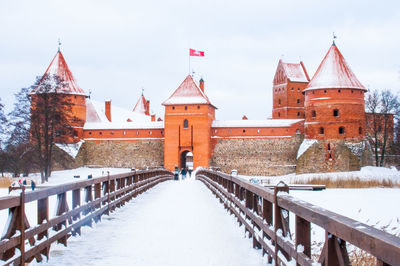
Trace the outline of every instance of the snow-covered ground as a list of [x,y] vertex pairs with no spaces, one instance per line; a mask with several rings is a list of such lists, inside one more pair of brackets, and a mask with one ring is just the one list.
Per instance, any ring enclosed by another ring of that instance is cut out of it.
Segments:
[[187,179],[183,181],[168,181],[158,185],[147,192],[132,200],[122,208],[117,210],[109,216],[103,216],[103,220],[92,228],[83,228],[82,237],[71,237],[67,247],[53,245],[48,265],[192,265],[266,265],[266,260],[262,257],[261,252],[252,248],[252,240],[244,238],[244,229],[240,228],[233,217],[228,215],[220,203],[202,183],[193,179]]
[[381,167],[365,166],[367,167],[362,167],[360,171],[341,172],[323,173],[318,173],[302,174],[296,175],[295,173],[281,176],[244,176],[239,173],[239,177],[249,180],[252,179],[258,180],[265,184],[276,184],[280,181],[283,181],[288,184],[296,183],[300,182],[306,183],[310,180],[314,178],[328,179],[332,180],[345,179],[353,179],[357,178],[361,180],[367,181],[369,180],[390,181],[394,184],[400,184],[400,171],[393,167],[389,168]]

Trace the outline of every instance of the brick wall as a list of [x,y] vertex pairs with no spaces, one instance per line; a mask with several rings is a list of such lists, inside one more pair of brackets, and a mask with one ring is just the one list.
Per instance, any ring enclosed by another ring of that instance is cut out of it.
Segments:
[[97,144],[92,141],[86,141],[82,146],[77,156],[76,161],[79,165],[97,165],[107,167],[127,167],[142,168],[163,166],[164,162],[164,142],[159,140],[147,140],[145,141],[130,142],[108,141],[103,141]]
[[331,140],[327,141],[318,141],[306,150],[298,159],[296,171],[297,174],[308,173],[328,172],[351,171],[358,171],[363,166],[372,165],[372,155],[370,147],[367,141],[355,142],[346,142],[342,140]]
[[214,149],[213,155],[211,159],[210,166],[219,167],[222,172],[230,173],[232,169],[238,170],[238,174],[249,175],[261,175],[265,176],[278,175],[282,175],[295,172],[296,164],[296,157],[298,148],[302,141],[302,136],[296,136],[289,139],[219,139]]

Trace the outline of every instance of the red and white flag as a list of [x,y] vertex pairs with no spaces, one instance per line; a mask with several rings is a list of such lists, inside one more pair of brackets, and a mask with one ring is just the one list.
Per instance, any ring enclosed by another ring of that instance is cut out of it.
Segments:
[[204,57],[204,51],[200,51],[192,49],[190,49],[190,56],[199,56]]

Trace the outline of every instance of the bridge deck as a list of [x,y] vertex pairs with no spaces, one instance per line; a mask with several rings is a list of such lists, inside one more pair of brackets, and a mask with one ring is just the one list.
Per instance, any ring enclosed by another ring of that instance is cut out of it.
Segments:
[[244,228],[239,228],[233,216],[229,216],[220,203],[200,181],[190,179],[183,181],[168,181],[158,185],[152,189],[129,202],[125,207],[118,209],[109,216],[104,216],[102,222],[94,225],[95,229],[82,228],[82,237],[71,237],[66,248],[60,245],[52,246],[49,264],[54,265],[74,265],[78,264],[87,265],[265,265],[266,261],[257,250],[253,249],[251,240],[244,238]]

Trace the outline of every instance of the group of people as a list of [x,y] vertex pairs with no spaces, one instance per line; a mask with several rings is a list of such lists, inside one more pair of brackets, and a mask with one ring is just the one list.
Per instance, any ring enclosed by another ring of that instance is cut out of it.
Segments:
[[188,174],[190,178],[191,177],[192,169],[187,168],[185,167],[180,170],[179,169],[178,167],[175,167],[174,175],[174,179],[177,180],[179,180],[179,173],[181,176],[183,181],[185,179]]
[[[20,178],[18,181],[18,184],[20,187],[28,185],[27,184],[27,180],[25,179],[22,181]],[[35,182],[32,180],[30,181],[31,189],[34,190],[35,190],[36,186]]]

